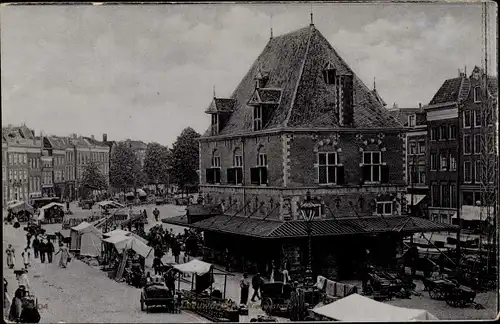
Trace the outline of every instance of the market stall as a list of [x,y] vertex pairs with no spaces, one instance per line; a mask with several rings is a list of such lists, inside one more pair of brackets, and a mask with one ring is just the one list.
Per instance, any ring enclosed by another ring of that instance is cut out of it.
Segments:
[[316,320],[362,322],[400,322],[415,321],[438,320],[436,317],[425,310],[419,309],[412,309],[394,306],[376,301],[358,294],[353,294],[329,304],[312,309],[311,314]]
[[63,204],[55,202],[50,202],[50,203],[40,208],[40,211],[37,220],[41,222],[42,223],[61,223],[63,222],[64,214],[64,210],[65,206]]
[[[207,263],[196,259],[194,259],[186,263],[173,265],[173,269],[178,270],[178,285],[182,298],[181,309],[190,310],[204,317],[213,322],[239,322],[239,307],[234,301],[226,299],[226,288],[227,276],[234,276],[230,273],[219,269],[215,269],[212,264]],[[192,277],[191,286],[191,290],[180,290],[180,285],[182,274],[190,274]],[[223,292],[218,291],[213,289],[214,275],[224,275],[224,283]]]
[[17,217],[20,222],[25,222],[29,220],[33,214],[34,212],[34,208],[30,205],[27,203],[23,201],[19,201],[8,205],[7,210],[9,214],[9,218],[11,218],[7,220],[9,221],[15,216]]
[[102,233],[96,228],[91,224],[84,221],[78,225],[71,228],[70,233],[71,240],[70,243],[70,251],[83,256],[87,256],[96,257],[101,255],[101,245]]

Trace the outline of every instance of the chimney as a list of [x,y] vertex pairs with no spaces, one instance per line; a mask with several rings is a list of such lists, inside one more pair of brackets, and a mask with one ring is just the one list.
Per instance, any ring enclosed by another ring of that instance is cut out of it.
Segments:
[[93,134],[91,136],[92,141],[93,140],[95,140],[95,138]]
[[103,142],[107,142],[107,135],[105,132],[102,136],[103,140]]
[[73,133],[72,136],[73,139],[77,139],[77,134]]
[[422,107],[422,103],[419,103],[419,109],[423,108]]

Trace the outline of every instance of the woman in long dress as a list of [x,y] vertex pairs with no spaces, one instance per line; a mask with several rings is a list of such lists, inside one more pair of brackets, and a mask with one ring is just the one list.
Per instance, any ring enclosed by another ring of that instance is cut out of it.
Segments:
[[15,251],[11,244],[9,244],[7,249],[6,250],[7,260],[7,264],[10,269],[11,269],[14,267],[15,263]]
[[59,251],[56,254],[56,255],[60,253],[61,253],[60,261],[59,262],[59,266],[66,268],[67,266],[68,258],[69,256],[69,252],[67,247],[65,244],[61,244],[60,247]]

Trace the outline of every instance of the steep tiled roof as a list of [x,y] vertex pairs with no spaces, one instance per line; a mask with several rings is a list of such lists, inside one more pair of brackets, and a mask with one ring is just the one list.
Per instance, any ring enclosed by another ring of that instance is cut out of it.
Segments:
[[65,137],[53,136],[49,136],[48,138],[53,148],[58,149],[64,149],[71,148],[72,146],[71,141],[70,143],[69,138]]
[[462,77],[455,78],[446,80],[436,93],[432,99],[429,104],[430,105],[440,104],[450,102],[457,102],[459,94],[462,83]]
[[226,112],[232,112],[234,107],[235,101],[234,99],[220,98],[214,98],[211,103],[209,107],[205,112],[207,113]]
[[[233,114],[225,126],[221,131],[220,135],[243,133],[252,131],[252,110],[248,103],[255,91],[255,79],[263,69],[268,76],[265,88],[281,89],[281,100],[273,112],[265,128],[276,128],[284,126],[293,127],[339,127],[337,117],[331,108],[334,100],[333,87],[326,85],[323,79],[323,69],[329,61],[340,74],[349,74],[354,75],[355,106],[354,111],[354,127],[401,127],[400,123],[391,116],[376,97],[352,71],[318,30],[313,25],[287,34],[272,38],[236,88],[231,97],[236,101]],[[278,93],[266,91],[258,94],[273,98]],[[209,136],[209,129],[204,136]]]
[[416,113],[423,112],[423,110],[419,108],[398,108],[396,109],[388,109],[389,113],[395,118],[399,120],[399,121],[402,125],[407,126],[408,122],[408,116],[412,115]]
[[384,106],[386,105],[385,101],[383,100],[375,88],[374,90],[373,88],[372,93],[379,102]]

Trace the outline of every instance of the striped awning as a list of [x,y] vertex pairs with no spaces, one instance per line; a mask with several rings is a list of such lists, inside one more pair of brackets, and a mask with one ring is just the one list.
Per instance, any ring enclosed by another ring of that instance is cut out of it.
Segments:
[[[338,236],[362,234],[391,233],[402,233],[407,234],[423,232],[457,231],[458,227],[453,225],[434,222],[423,218],[402,216],[393,216],[389,217],[347,218],[315,220],[311,222],[311,236]],[[240,217],[234,217],[226,215],[218,215],[190,224],[187,223],[186,216],[181,216],[163,219],[164,223],[201,229],[202,230],[265,238],[292,238],[307,237],[307,223],[304,221],[289,221],[265,220],[256,218]]]

